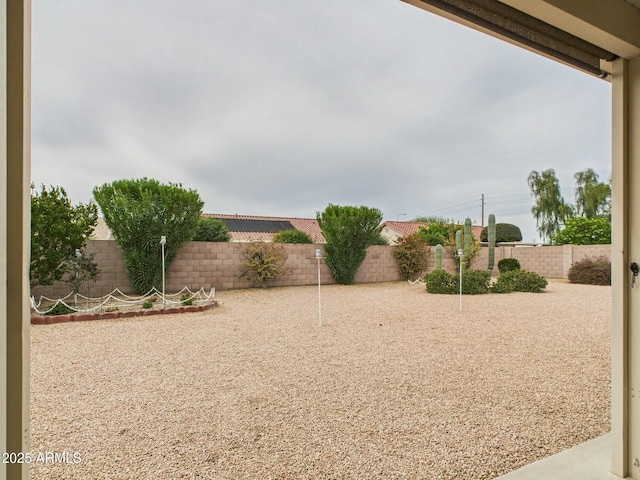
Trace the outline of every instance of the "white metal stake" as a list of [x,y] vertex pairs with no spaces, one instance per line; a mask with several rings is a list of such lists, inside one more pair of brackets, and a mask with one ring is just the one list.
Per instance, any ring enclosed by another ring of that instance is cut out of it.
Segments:
[[321,299],[321,286],[320,265],[320,261],[322,257],[321,250],[317,248],[316,253],[317,264],[318,276],[318,309],[319,327],[323,326],[322,325],[322,320]]
[[165,307],[165,253],[164,255],[166,240],[166,236],[162,235],[160,240],[162,253],[162,292],[163,310]]
[[460,290],[459,297],[459,310],[462,311],[462,286],[463,264],[463,250],[458,250],[459,260],[460,258],[459,275]]

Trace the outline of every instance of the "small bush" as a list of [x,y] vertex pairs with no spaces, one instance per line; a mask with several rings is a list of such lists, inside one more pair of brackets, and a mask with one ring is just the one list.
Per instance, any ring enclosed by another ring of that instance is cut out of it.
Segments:
[[411,280],[416,276],[424,272],[427,268],[430,255],[430,249],[426,240],[415,235],[409,235],[400,238],[397,242],[397,246],[394,250],[394,255],[398,261],[400,273],[406,279]]
[[183,294],[181,297],[181,304],[185,306],[190,306],[194,304],[194,297],[188,294]]
[[146,301],[142,304],[142,308],[145,309],[149,309],[153,307],[153,302],[149,301]]
[[[460,290],[459,276],[451,274],[444,270],[435,270],[425,276],[425,280],[426,288],[429,293],[444,294],[458,294]],[[482,270],[470,270],[463,271],[462,284],[462,293],[466,295],[485,294],[489,292],[489,286],[491,277],[490,272]]]
[[501,259],[498,263],[498,269],[501,274],[510,271],[520,270],[521,268],[520,264],[518,260],[513,258],[507,258]]
[[228,242],[231,240],[231,236],[226,225],[222,220],[210,217],[199,217],[195,233],[192,240],[200,242]]
[[601,285],[611,285],[611,264],[610,259],[603,255],[595,257],[588,257],[572,264],[568,273],[568,278],[571,283]]
[[46,313],[46,315],[54,316],[71,314],[75,313],[75,311],[66,305],[62,303],[57,303],[51,310]]
[[[491,272],[484,270],[464,270],[462,277],[462,293],[467,295],[484,294],[488,293],[490,288]],[[459,283],[459,277],[455,275],[456,283]]]
[[284,274],[284,264],[285,258],[284,247],[278,244],[263,242],[255,242],[247,244],[243,252],[244,258],[243,266],[247,269],[241,276],[246,276],[251,281],[261,283],[263,287],[266,287],[266,282],[276,278]]
[[540,293],[548,284],[546,279],[536,273],[523,270],[511,270],[501,274],[496,283],[491,287],[491,291],[495,293],[525,292]]
[[275,243],[303,244],[309,244],[314,243],[311,237],[305,232],[299,230],[293,229],[281,231],[274,235],[272,241]]
[[435,270],[425,275],[424,279],[427,292],[435,294],[453,294],[459,292],[459,285],[455,280],[457,277],[444,270],[440,269],[441,270]]

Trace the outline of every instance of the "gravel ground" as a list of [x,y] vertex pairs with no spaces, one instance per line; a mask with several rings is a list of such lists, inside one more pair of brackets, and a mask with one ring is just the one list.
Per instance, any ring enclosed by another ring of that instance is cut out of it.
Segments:
[[466,296],[460,313],[457,296],[429,295],[420,284],[393,283],[322,287],[323,327],[318,327],[318,292],[316,286],[218,292],[221,306],[207,312],[51,325],[32,326],[31,453],[67,452],[66,461],[31,464],[32,479],[489,479],[609,431],[611,288],[551,282],[546,293]]

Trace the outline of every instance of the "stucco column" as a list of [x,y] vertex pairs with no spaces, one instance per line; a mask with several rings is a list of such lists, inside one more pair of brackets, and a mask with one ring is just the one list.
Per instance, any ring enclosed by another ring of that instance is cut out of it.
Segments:
[[[29,267],[30,245],[30,86],[31,0],[0,0],[1,53],[0,58],[4,73],[1,77],[0,103],[2,107],[0,118],[0,137],[5,148],[0,149],[0,284],[0,357],[0,409],[0,452],[29,452]],[[15,463],[0,464],[0,480],[21,480],[30,478],[28,465]]]
[[640,478],[640,281],[632,288],[629,262],[640,263],[640,59],[631,60],[617,59],[613,65],[612,88],[612,293],[613,297],[612,330],[612,472],[620,477]]

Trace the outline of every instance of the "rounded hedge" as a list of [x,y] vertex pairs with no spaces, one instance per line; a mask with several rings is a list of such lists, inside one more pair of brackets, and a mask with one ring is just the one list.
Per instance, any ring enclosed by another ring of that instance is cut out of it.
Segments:
[[498,269],[501,274],[510,271],[520,270],[521,268],[520,264],[518,260],[514,258],[507,258],[501,259],[498,263]]
[[[522,241],[522,234],[519,228],[515,225],[507,223],[496,223],[496,243],[503,242],[517,242]],[[488,228],[486,225],[481,232],[480,237],[481,242],[488,242]]]
[[314,243],[311,237],[305,232],[295,229],[281,231],[275,234],[272,240],[275,243],[305,244],[309,244]]
[[601,285],[611,285],[611,260],[607,257],[603,255],[601,256],[587,257],[577,262],[573,263],[568,272],[568,278],[571,283]]
[[549,284],[545,278],[534,272],[530,272],[525,270],[512,270],[501,274],[496,283],[492,286],[491,291],[497,293],[526,292],[539,293]]

